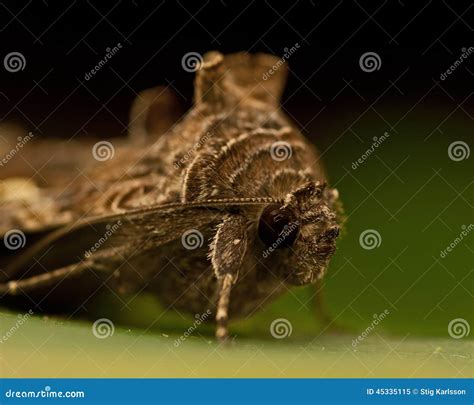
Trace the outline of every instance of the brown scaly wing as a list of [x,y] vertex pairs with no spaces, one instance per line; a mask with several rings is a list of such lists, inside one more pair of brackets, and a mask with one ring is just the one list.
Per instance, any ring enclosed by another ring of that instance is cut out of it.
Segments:
[[[25,306],[34,303],[42,310],[66,312],[76,310],[86,302],[109,282],[113,282],[113,272],[135,256],[154,253],[159,246],[184,237],[186,231],[201,229],[219,221],[227,210],[235,211],[244,207],[257,209],[264,205],[275,201],[263,198],[259,199],[219,200],[193,204],[170,204],[129,211],[121,214],[83,219],[68,226],[62,227],[48,233],[36,242],[30,244],[29,236],[23,241],[26,247],[13,250],[2,272],[0,282],[0,301],[7,304]],[[140,280],[136,280],[136,288],[140,289]]]
[[[184,204],[168,204],[137,209],[118,214],[84,218],[46,233],[34,243],[30,243],[25,233],[5,233],[4,240],[6,246],[14,246],[3,275],[7,279],[19,278],[26,270],[29,275],[43,273],[89,259],[102,258],[103,252],[117,250],[130,256],[151,250],[182,237],[186,230],[202,228],[213,222],[219,221],[226,212],[238,210],[247,207],[257,207],[278,202],[270,198],[246,198],[241,199],[215,200]],[[21,243],[15,242],[14,237]]]

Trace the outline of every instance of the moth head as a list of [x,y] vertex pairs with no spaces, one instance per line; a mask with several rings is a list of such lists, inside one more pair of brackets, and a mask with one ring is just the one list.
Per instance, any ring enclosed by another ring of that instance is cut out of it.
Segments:
[[268,265],[277,272],[288,283],[298,285],[312,283],[323,276],[331,257],[334,253],[336,248],[335,243],[339,233],[339,226],[336,221],[336,214],[332,207],[337,195],[337,191],[333,189],[327,189],[324,183],[309,183],[296,189],[286,196],[284,203],[268,205],[261,213],[258,226],[258,237],[265,246],[263,257],[268,260]]

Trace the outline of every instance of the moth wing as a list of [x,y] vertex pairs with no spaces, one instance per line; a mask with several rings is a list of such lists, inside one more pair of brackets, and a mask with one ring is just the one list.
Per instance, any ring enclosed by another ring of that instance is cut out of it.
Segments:
[[[153,201],[158,201],[162,188],[156,175],[144,173],[148,164],[141,161],[145,156],[142,148],[134,146],[124,141],[117,139],[104,146],[105,153],[112,153],[114,158],[100,162],[85,160],[64,167],[59,161],[55,163],[55,154],[51,151],[51,159],[47,163],[43,162],[43,166],[51,165],[51,170],[42,169],[35,175],[18,167],[15,171],[6,173],[7,178],[0,180],[0,235],[2,236],[12,229],[28,233],[42,233],[61,226],[67,225],[85,216],[114,214],[148,205]],[[85,149],[91,157],[95,147],[85,144],[78,149]],[[126,201],[126,206],[119,204],[115,206],[113,201],[119,201],[123,196]],[[48,156],[39,146],[39,155]]]
[[[207,208],[177,205],[171,206],[154,207],[106,217],[85,219],[68,226],[61,227],[48,233],[37,242],[29,246],[30,235],[25,236],[25,247],[10,251],[0,281],[1,301],[6,304],[20,306],[31,305],[32,301],[43,311],[60,312],[69,312],[87,308],[88,301],[113,280],[112,273],[136,255],[149,254],[156,254],[156,248],[178,239],[188,230],[203,238],[204,228],[222,216],[218,211]],[[8,294],[10,282],[15,282],[15,295]],[[137,284],[140,289],[140,275],[136,274]]]
[[[89,139],[83,139],[79,136],[66,140],[48,138],[32,132],[21,131],[21,136],[15,136],[19,134],[13,129],[8,129],[4,135],[3,131],[0,137],[0,156],[4,158],[0,163],[0,202],[5,196],[2,184],[11,180],[20,180],[35,179],[29,181],[39,187],[57,187],[66,185],[89,166],[98,162],[93,158],[92,147],[96,141]],[[16,193],[10,188],[9,192],[13,197]]]
[[13,178],[0,182],[0,237],[4,237],[8,232],[27,233],[40,233],[49,231],[63,225],[70,223],[72,219],[71,215],[67,213],[61,213],[54,198],[54,194],[50,194],[44,190],[38,187],[35,183],[30,180],[21,178]]
[[[27,233],[42,233],[61,226],[66,225],[77,219],[81,215],[80,211],[75,212],[75,206],[83,203],[91,189],[103,179],[91,171],[98,163],[93,154],[95,142],[78,140],[60,141],[33,137],[19,148],[9,136],[5,145],[1,144],[0,152],[4,149],[16,152],[8,163],[0,169],[0,235],[4,236],[8,231],[15,230]],[[113,142],[118,149],[127,142],[117,140]],[[108,165],[105,172],[114,173]],[[125,166],[123,160],[117,159],[121,165]],[[103,162],[102,171],[107,162]]]
[[[11,251],[10,257],[5,267],[8,279],[21,278],[24,272],[28,270],[28,276],[49,271],[81,261],[88,257],[101,256],[102,251],[113,249],[128,250],[129,255],[154,249],[162,245],[180,238],[188,230],[197,230],[202,229],[210,223],[219,219],[221,215],[220,210],[199,206],[189,206],[181,204],[169,204],[160,206],[144,208],[114,215],[86,218],[48,232],[36,242],[30,243],[28,234],[22,234],[20,243],[15,242],[15,233],[4,234],[4,248]],[[15,249],[8,248],[14,245]]]

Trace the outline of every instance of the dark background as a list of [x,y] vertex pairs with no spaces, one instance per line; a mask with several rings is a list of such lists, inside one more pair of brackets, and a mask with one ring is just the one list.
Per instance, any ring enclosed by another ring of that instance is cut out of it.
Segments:
[[[373,102],[412,105],[420,100],[427,110],[432,103],[460,104],[472,114],[472,60],[468,60],[444,82],[438,78],[472,43],[473,5],[456,2],[343,2],[299,1],[293,2],[259,1],[241,2],[221,1],[192,2],[122,1],[113,2],[1,2],[0,7],[1,59],[9,52],[20,52],[26,57],[26,68],[14,74],[0,68],[0,119],[13,120],[38,133],[68,137],[89,134],[99,137],[116,136],[126,131],[129,104],[140,90],[160,84],[174,86],[186,106],[191,106],[193,74],[181,69],[181,58],[188,52],[204,53],[215,48],[225,53],[243,50],[283,55],[285,49],[299,43],[300,49],[288,59],[291,72],[283,106],[304,129],[309,121],[323,132],[320,136],[335,136],[322,131],[328,123],[339,122],[343,130]],[[382,60],[382,68],[372,73],[364,73],[358,66],[359,56],[368,51],[378,52]],[[106,54],[106,49],[120,42],[123,47],[90,81],[83,78]]]

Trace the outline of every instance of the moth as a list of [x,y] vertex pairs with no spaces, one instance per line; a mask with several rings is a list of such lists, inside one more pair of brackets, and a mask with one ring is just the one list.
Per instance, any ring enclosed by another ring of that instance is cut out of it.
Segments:
[[228,319],[248,316],[293,286],[314,284],[324,276],[334,250],[341,224],[341,206],[337,190],[326,186],[326,177],[317,151],[280,109],[280,101],[288,72],[275,56],[242,52],[225,56],[218,52],[208,52],[197,65],[193,107],[182,117],[175,98],[166,88],[158,87],[141,92],[131,108],[129,137],[124,141],[105,142],[109,157],[97,148],[95,159],[90,157],[90,146],[75,146],[55,155],[51,144],[43,151],[39,143],[31,160],[50,156],[49,172],[43,172],[43,184],[26,183],[26,191],[15,195],[20,179],[5,178],[0,189],[1,216],[0,231],[4,241],[0,279],[1,302],[38,306],[42,309],[54,308],[77,310],[99,291],[105,288],[119,294],[153,293],[165,307],[196,314],[210,310],[216,322],[216,337],[220,342],[228,339]]

